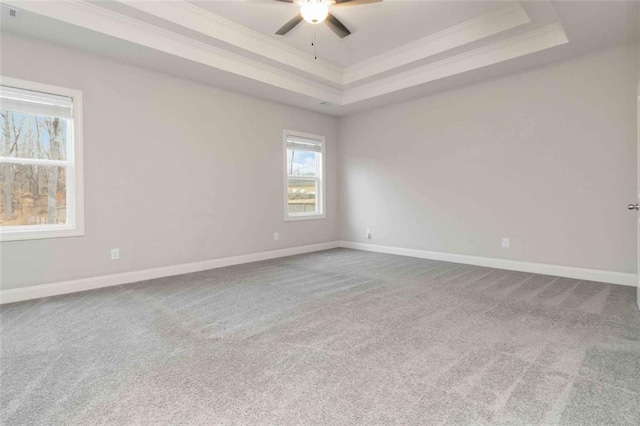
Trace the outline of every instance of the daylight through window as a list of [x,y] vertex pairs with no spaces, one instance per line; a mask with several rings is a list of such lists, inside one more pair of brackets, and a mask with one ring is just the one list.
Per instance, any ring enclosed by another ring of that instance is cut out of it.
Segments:
[[3,240],[12,240],[77,235],[82,235],[80,179],[78,123],[80,92],[45,86],[34,83],[3,79],[0,88],[0,235]]
[[286,187],[285,198],[286,202],[285,219],[290,220],[324,218],[324,195],[323,181],[324,137],[318,136],[285,132],[286,170]]

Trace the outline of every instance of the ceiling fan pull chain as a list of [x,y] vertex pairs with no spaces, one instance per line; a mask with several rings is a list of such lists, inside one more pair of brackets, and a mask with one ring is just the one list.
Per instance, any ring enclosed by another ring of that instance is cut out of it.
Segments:
[[314,48],[314,59],[317,60],[317,32],[314,28],[314,33],[312,45]]

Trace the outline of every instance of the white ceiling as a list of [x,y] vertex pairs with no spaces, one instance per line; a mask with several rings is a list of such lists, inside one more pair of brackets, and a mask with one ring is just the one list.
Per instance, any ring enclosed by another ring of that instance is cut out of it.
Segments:
[[239,24],[248,27],[309,54],[313,54],[311,43],[315,36],[317,40],[318,56],[340,67],[346,67],[427,36],[454,26],[504,6],[503,2],[456,1],[407,1],[389,0],[379,3],[351,6],[347,4],[330,6],[331,13],[339,19],[352,31],[351,35],[342,40],[338,37],[325,25],[314,25],[303,22],[283,37],[274,33],[286,22],[299,12],[299,5],[273,0],[232,1],[192,1],[193,4]]
[[[82,0],[37,2],[13,0],[0,0],[4,4],[1,24],[3,30],[70,46],[229,89],[334,115],[343,115],[526,69],[617,44],[638,42],[638,1],[590,1],[552,2],[544,0],[518,2],[386,0],[382,3],[356,6],[334,5],[331,12],[353,31],[346,39],[340,39],[324,25],[313,26],[304,22],[284,37],[273,33],[296,13],[296,5],[271,0],[183,1],[110,0],[86,1]],[[315,61],[310,44],[316,31],[319,58]],[[7,6],[19,9],[19,18],[8,18]]]

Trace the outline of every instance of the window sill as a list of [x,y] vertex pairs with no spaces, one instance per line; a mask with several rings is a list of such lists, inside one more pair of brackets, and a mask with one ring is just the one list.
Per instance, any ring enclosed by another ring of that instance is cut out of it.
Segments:
[[290,221],[298,221],[313,220],[326,219],[326,215],[324,214],[315,214],[311,215],[302,215],[288,216],[288,215],[284,217],[285,222]]
[[9,230],[5,229],[0,229],[0,242],[30,240],[56,238],[76,237],[84,235],[84,229],[77,227],[64,226],[40,228],[36,227],[26,227],[15,227],[16,229]]

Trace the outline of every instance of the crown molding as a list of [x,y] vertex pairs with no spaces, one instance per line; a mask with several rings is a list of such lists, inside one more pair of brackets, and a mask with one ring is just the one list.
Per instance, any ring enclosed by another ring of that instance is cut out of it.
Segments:
[[561,24],[554,23],[517,36],[423,66],[360,86],[346,90],[343,97],[342,104],[347,105],[430,82],[491,65],[568,43],[568,39]]
[[149,2],[130,0],[116,0],[130,7],[204,35],[224,42],[252,53],[304,72],[331,83],[342,85],[348,85],[379,74],[485,38],[516,27],[530,23],[531,19],[519,3],[512,3],[497,10],[478,17],[343,69],[326,61],[320,60],[312,60],[308,54],[268,36],[233,22],[211,12],[182,0],[176,0],[169,2]]
[[42,15],[97,32],[209,66],[254,80],[314,98],[337,104],[341,104],[341,91],[334,88],[243,56],[140,21],[106,9],[85,1],[79,0],[24,2],[2,0],[2,3],[24,10]]
[[[482,47],[408,70],[388,75],[360,85],[349,87],[335,83],[336,77],[335,68],[330,81],[325,78],[326,84],[317,80],[324,64],[319,62],[319,71],[301,74],[296,66],[283,69],[243,55],[121,14],[84,0],[30,1],[0,0],[2,3],[155,50],[306,97],[340,107],[378,97],[519,57],[567,43],[568,39],[559,21]],[[357,72],[360,79],[373,73],[377,75],[387,70],[434,55],[531,22],[529,17],[519,4],[512,4],[491,14],[482,16],[375,58],[363,64]],[[301,59],[296,63],[302,67],[309,66],[296,49],[251,30],[217,17],[221,25],[208,25],[211,37],[232,39],[241,44],[260,46],[265,41],[263,55],[268,56],[270,51],[280,61],[284,56]],[[208,23],[209,15],[193,16],[203,10],[179,0],[175,2],[152,2],[162,6],[163,14],[171,10],[181,10],[193,19],[199,28]],[[163,8],[169,3],[175,3],[176,9]],[[128,4],[131,0],[120,0]]]
[[531,19],[519,3],[513,3],[494,11],[415,41],[385,53],[373,57],[344,69],[343,84],[348,85],[376,75],[438,54],[529,23]]
[[321,59],[317,60],[311,58],[309,54],[251,29],[238,24],[183,0],[156,2],[150,2],[130,0],[116,0],[130,7],[181,26],[188,29],[232,45],[257,55],[261,56],[335,84],[341,85],[343,81],[343,72],[341,68]]

